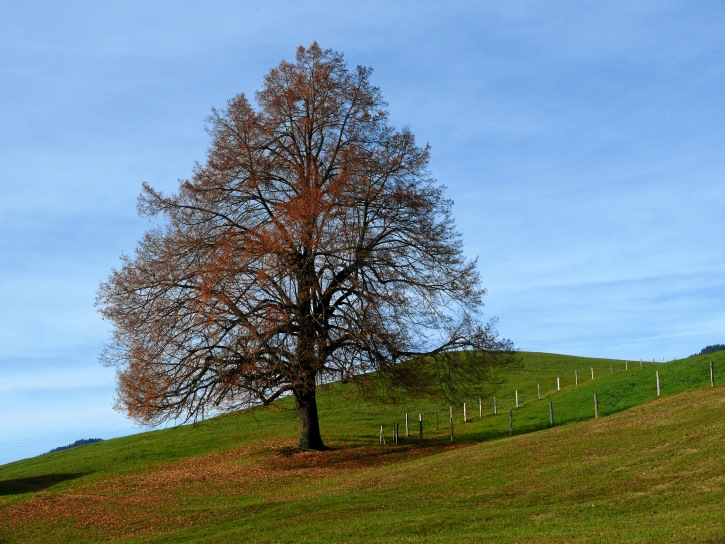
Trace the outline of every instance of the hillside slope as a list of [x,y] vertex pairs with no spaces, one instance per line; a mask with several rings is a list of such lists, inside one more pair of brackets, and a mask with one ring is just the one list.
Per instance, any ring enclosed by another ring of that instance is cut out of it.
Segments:
[[[332,389],[322,404],[323,425],[335,450],[324,453],[294,453],[294,414],[284,402],[277,407],[217,418],[199,425],[113,440],[0,467],[0,542],[74,542],[115,540],[133,542],[331,542],[414,541],[441,542],[725,542],[725,491],[722,470],[725,448],[725,388],[705,388],[661,398],[625,411],[614,404],[611,416],[498,440],[487,439],[508,433],[508,415],[476,414],[464,425],[456,411],[456,443],[452,445],[443,424],[437,433],[431,428],[422,446],[412,437],[399,446],[376,444],[380,422],[399,420],[403,412],[446,410],[439,399],[411,399],[392,408],[361,399],[351,390]],[[650,368],[642,367],[606,375],[603,361],[595,379],[547,392],[542,401],[529,397],[515,413],[515,422],[534,427],[549,398],[563,414],[570,410],[573,422],[579,398],[589,400],[592,386],[635,402],[642,394],[652,398]],[[509,386],[531,392],[531,384],[593,361],[552,358],[546,371],[546,355],[525,354],[542,363],[505,378],[494,389],[507,411]],[[701,361],[689,361],[658,368],[672,389],[679,372],[685,389],[700,381]]]

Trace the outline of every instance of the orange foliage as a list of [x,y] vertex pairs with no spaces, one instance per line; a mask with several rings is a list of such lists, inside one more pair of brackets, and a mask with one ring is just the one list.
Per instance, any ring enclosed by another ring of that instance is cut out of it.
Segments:
[[[205,164],[197,166],[191,179],[182,183],[177,194],[166,197],[146,184],[138,205],[141,213],[163,219],[163,226],[148,232],[132,257],[101,286],[97,304],[114,327],[114,336],[103,360],[119,368],[119,406],[142,423],[203,417],[204,411],[227,410],[270,401],[287,392],[294,393],[300,417],[300,447],[322,449],[314,394],[316,382],[376,370],[385,374],[404,359],[465,349],[486,353],[489,360],[511,349],[508,343],[497,340],[493,326],[478,323],[483,290],[473,261],[466,259],[451,216],[451,205],[427,171],[429,149],[417,146],[410,130],[396,131],[388,125],[386,106],[378,89],[370,84],[370,68],[348,69],[341,54],[314,45],[298,49],[296,63],[283,62],[265,77],[263,89],[256,94],[256,111],[243,94],[229,101],[226,111],[213,110],[209,121],[212,144]],[[449,358],[440,375],[447,379],[457,359]],[[398,380],[403,374],[390,371],[387,375]]]

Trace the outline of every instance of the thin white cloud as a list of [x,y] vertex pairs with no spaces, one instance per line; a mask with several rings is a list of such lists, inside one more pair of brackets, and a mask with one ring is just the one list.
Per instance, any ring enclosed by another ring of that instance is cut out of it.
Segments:
[[[623,357],[691,354],[706,344],[722,342],[724,295],[718,279],[725,270],[725,227],[719,207],[725,198],[723,71],[725,9],[720,2],[534,2],[373,2],[346,7],[330,0],[305,4],[289,1],[269,4],[106,3],[30,1],[5,6],[0,24],[0,256],[0,391],[22,404],[0,403],[0,436],[17,421],[17,440],[99,425],[113,401],[113,371],[100,367],[96,358],[109,332],[93,306],[96,290],[123,253],[132,253],[147,223],[134,215],[141,180],[170,193],[204,156],[209,141],[203,123],[210,110],[243,90],[251,99],[269,69],[312,41],[344,52],[350,64],[371,65],[396,126],[409,125],[421,143],[432,144],[431,173],[447,186],[468,252],[479,255],[489,312],[499,316],[501,332],[523,348]],[[31,403],[58,394],[68,397],[61,403]]]
[[25,395],[42,392],[73,396],[84,390],[94,390],[113,391],[114,387],[115,371],[98,364],[80,364],[72,365],[62,358],[53,360],[43,359],[21,359],[3,358],[0,362],[0,393],[6,395],[10,394]]

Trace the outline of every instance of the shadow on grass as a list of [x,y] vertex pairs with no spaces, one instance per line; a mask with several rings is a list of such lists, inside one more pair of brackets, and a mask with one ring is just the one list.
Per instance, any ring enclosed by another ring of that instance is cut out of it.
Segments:
[[16,479],[0,480],[0,496],[17,495],[42,491],[63,482],[79,478],[85,475],[84,473],[71,473],[69,474],[52,474]]
[[432,439],[420,443],[411,441],[397,445],[389,444],[385,446],[371,445],[346,444],[342,441],[338,441],[326,450],[322,452],[311,452],[292,447],[285,447],[274,450],[273,456],[266,460],[271,470],[283,471],[290,470],[316,468],[323,469],[361,469],[382,466],[397,462],[403,459],[423,457],[434,455],[463,446],[463,444],[454,444],[441,440]]

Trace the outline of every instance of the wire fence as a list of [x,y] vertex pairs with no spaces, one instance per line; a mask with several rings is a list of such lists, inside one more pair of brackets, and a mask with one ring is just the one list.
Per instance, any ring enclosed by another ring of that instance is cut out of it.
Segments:
[[[400,433],[400,421],[393,422],[389,441],[386,435],[386,425],[381,423],[379,429],[379,444],[409,442],[424,442],[426,430],[428,437],[444,438],[440,431],[445,428],[452,443],[456,441],[456,424],[465,424],[488,418],[503,415],[508,417],[508,433],[510,437],[518,431],[529,432],[543,428],[541,410],[542,406],[548,427],[571,421],[603,417],[654,398],[660,398],[664,391],[660,368],[665,368],[668,363],[649,363],[641,360],[630,365],[630,361],[625,361],[624,370],[652,365],[658,367],[653,374],[644,376],[634,385],[648,387],[651,392],[650,399],[640,393],[641,402],[626,404],[611,402],[607,405],[607,392],[613,397],[619,396],[612,393],[618,383],[609,383],[603,398],[600,391],[591,392],[589,404],[582,402],[581,394],[574,400],[571,396],[563,402],[568,416],[559,421],[556,416],[555,397],[565,389],[570,393],[585,385],[590,389],[597,377],[594,366],[585,374],[580,374],[580,369],[574,369],[574,385],[563,389],[561,377],[556,377],[556,391],[542,393],[542,381],[536,384],[535,401],[531,391],[514,390],[505,401],[511,403],[506,409],[500,411],[501,397],[494,396],[485,403],[482,396],[473,403],[465,402],[458,407],[449,406],[447,413],[442,414],[438,411],[405,412],[403,419],[404,425],[403,437]],[[705,383],[700,372],[692,382],[692,376],[688,375],[684,389],[716,385],[714,360],[707,363],[708,379]],[[526,424],[519,429],[515,425],[515,414],[525,415],[525,411],[534,406],[538,409],[537,414],[526,417]],[[683,383],[669,381],[668,384],[674,393],[682,392]],[[493,434],[501,435],[501,423]],[[615,371],[612,362],[611,373]]]

